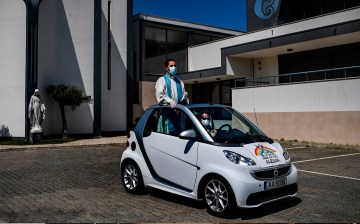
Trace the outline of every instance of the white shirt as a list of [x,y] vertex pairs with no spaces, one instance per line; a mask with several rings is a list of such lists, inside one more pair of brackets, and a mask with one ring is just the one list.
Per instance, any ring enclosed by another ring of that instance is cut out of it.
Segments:
[[[160,77],[157,81],[155,85],[155,92],[157,100],[159,103],[163,103],[165,102],[170,103],[173,99],[176,103],[178,99],[177,87],[176,89],[176,81],[175,83],[174,79],[170,78],[171,86],[171,98],[167,95],[167,91],[165,79],[164,77]],[[182,88],[183,96],[181,100],[186,99],[188,104],[188,97],[187,99],[188,94],[185,90],[183,81],[178,78],[179,77],[174,77],[179,79],[181,83]]]

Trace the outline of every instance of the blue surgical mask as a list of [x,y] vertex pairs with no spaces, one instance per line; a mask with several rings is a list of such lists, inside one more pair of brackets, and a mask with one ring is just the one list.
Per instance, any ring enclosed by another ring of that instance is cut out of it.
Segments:
[[173,76],[176,75],[177,69],[176,67],[170,67],[169,72],[169,74]]
[[206,119],[202,119],[201,123],[202,121],[202,123],[205,127],[206,128],[210,127],[211,124],[209,119],[204,120]]

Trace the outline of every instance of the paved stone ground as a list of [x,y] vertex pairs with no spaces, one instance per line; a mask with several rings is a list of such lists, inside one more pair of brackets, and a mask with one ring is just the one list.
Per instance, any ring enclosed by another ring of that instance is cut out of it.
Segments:
[[118,144],[123,145],[127,142],[127,137],[125,136],[115,136],[113,137],[102,137],[98,138],[82,139],[69,142],[60,144],[40,144],[18,145],[0,145],[0,153],[1,151],[14,150],[34,149],[47,148],[64,147],[75,146],[88,146],[105,145]]
[[321,147],[288,144],[289,151],[295,164],[300,170],[321,172],[336,175],[342,175],[356,179],[346,179],[303,172],[299,172],[300,176],[300,187],[298,197],[266,205],[256,209],[239,210],[237,214],[226,219],[215,217],[207,213],[204,205],[200,202],[152,189],[146,195],[132,195],[125,192],[120,179],[119,162],[124,147],[117,143],[109,145],[65,146],[53,148],[9,149],[0,152],[0,222],[104,222],[176,222],[227,223],[242,222],[251,223],[268,222],[272,223],[321,222],[360,222],[360,216],[360,155],[341,157],[335,159],[321,160],[299,163],[310,158],[320,158],[360,152],[359,148]]

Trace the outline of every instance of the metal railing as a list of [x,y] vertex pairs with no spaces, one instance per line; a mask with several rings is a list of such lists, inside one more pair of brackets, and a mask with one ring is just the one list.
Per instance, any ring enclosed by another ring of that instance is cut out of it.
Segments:
[[360,77],[360,66],[354,66],[350,67],[345,67],[332,69],[318,70],[294,73],[283,74],[271,76],[256,77],[236,79],[235,82],[235,88],[244,87],[264,86],[271,85],[277,85],[293,83],[312,82],[324,80],[343,79],[356,77]]

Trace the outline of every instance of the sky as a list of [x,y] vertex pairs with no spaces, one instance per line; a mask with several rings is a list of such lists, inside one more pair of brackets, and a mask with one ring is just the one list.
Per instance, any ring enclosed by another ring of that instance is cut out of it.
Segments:
[[234,30],[246,32],[246,0],[172,0],[174,1],[166,0],[133,0],[133,14],[143,13],[190,22]]

